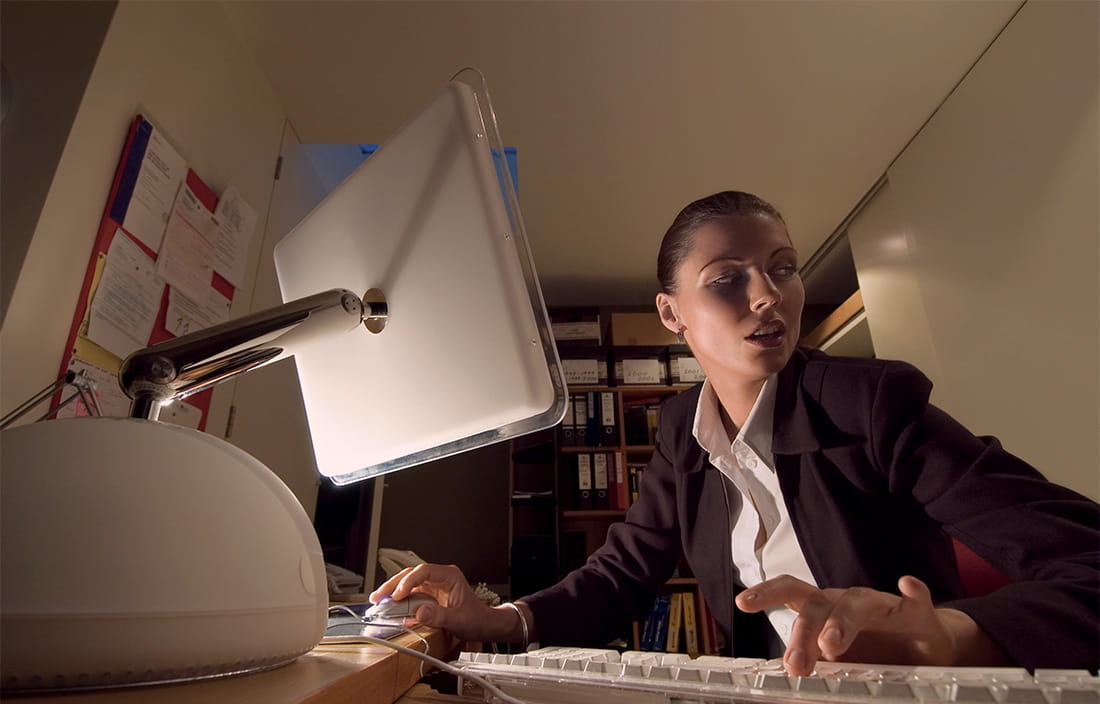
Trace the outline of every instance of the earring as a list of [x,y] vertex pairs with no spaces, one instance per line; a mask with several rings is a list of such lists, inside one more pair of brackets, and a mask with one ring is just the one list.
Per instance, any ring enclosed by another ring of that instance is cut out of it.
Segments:
[[676,334],[677,340],[679,344],[684,344],[686,343],[683,332],[687,329],[681,326]]

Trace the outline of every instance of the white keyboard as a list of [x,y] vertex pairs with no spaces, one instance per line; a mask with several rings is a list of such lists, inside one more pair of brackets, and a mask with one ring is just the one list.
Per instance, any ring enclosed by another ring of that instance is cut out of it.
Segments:
[[[685,654],[551,647],[517,655],[463,652],[453,665],[483,677],[515,698],[534,704],[565,702],[607,704],[653,704],[768,703],[909,702],[936,704],[944,702],[1031,704],[1100,704],[1100,678],[1085,670],[1037,670],[1032,673],[1022,668],[958,668],[852,664],[819,662],[812,677],[787,677],[780,660],[703,656],[692,659]],[[463,693],[477,692],[478,687],[463,679]],[[493,700],[486,692],[485,701]]]

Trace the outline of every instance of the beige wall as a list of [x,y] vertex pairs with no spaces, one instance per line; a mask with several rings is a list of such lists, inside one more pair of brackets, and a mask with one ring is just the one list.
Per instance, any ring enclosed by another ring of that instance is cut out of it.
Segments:
[[[869,216],[849,231],[877,354],[927,363],[936,386],[933,399],[976,433],[999,436],[1006,448],[1037,466],[1050,478],[1095,498],[1100,496],[1100,376],[1100,209],[1097,25],[1100,5],[1082,2],[1029,2],[888,171],[889,188],[868,207]],[[885,289],[875,277],[892,266],[901,276]]]
[[3,117],[0,159],[0,198],[0,321],[6,310],[71,127],[115,8],[115,2],[5,0],[0,6],[0,54],[4,68]]
[[[137,112],[144,114],[163,130],[196,172],[218,193],[232,183],[261,216],[258,226],[262,231],[270,197],[275,158],[278,153],[284,114],[266,79],[230,27],[221,3],[119,2],[46,197],[0,332],[0,409],[10,410],[56,378],[85,270],[129,124]],[[225,424],[227,391],[219,388],[208,428],[218,434]],[[253,260],[244,293],[235,297],[233,314],[247,313],[255,265]]]

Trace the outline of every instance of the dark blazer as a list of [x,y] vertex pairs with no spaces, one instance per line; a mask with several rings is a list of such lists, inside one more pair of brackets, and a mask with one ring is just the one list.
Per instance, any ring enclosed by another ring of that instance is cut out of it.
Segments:
[[[1025,462],[1005,451],[994,437],[976,437],[928,401],[932,382],[905,362],[831,357],[816,351],[798,350],[779,375],[773,436],[776,473],[799,542],[819,588],[862,586],[897,594],[897,578],[912,574],[927,583],[937,605],[966,611],[1021,667],[1100,667],[1100,508],[1094,501],[1050,482]],[[761,616],[738,612],[731,599],[744,587],[735,583],[731,557],[731,532],[723,480],[691,433],[700,386],[664,402],[655,452],[646,470],[640,496],[623,521],[612,526],[604,546],[558,584],[523,599],[533,610],[541,644],[602,645],[645,613],[657,588],[671,575],[682,555],[686,559],[718,624],[726,636],[728,655],[774,657],[767,644],[774,635]],[[984,597],[965,598],[949,538],[957,538],[1009,577],[1012,583]]]

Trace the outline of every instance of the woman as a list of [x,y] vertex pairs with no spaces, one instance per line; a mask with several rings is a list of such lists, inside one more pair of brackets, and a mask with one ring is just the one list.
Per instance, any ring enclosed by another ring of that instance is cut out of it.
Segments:
[[[643,612],[683,555],[727,640],[729,654],[753,657],[783,656],[789,674],[809,675],[818,659],[858,662],[1096,668],[1100,663],[1100,514],[1096,503],[1046,479],[991,438],[977,438],[928,402],[931,383],[910,364],[835,357],[797,348],[804,291],[785,222],[771,205],[748,193],[722,192],[687,205],[668,229],[659,252],[657,310],[664,325],[684,338],[708,377],[702,385],[668,400],[662,408],[656,448],[640,496],[622,523],[611,526],[605,545],[558,584],[495,610],[478,603],[458,568],[424,564],[393,577],[371,596],[402,598],[413,590],[431,593],[446,607],[421,607],[416,619],[473,640],[582,645],[603,644]],[[982,598],[964,598],[951,543],[954,536],[1008,575],[1013,583]]]

